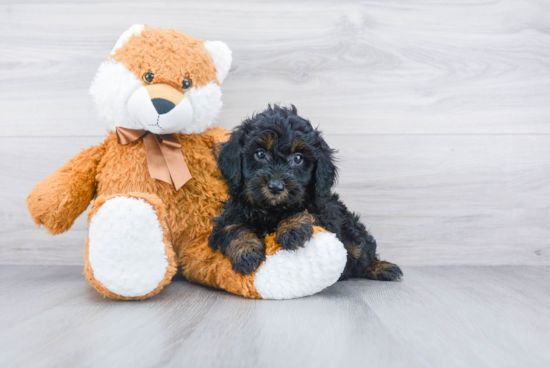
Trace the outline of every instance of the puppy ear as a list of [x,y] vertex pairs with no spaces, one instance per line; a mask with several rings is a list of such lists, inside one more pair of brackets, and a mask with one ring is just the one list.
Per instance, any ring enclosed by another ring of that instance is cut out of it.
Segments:
[[241,139],[243,135],[242,129],[238,128],[232,132],[229,140],[222,144],[218,154],[217,163],[223,178],[228,186],[230,196],[235,196],[242,183],[242,173],[241,168],[242,164],[241,149]]
[[334,157],[335,150],[331,149],[318,131],[318,156],[314,176],[314,185],[315,195],[317,198],[327,196],[331,194],[331,188],[335,183],[337,176],[337,170]]

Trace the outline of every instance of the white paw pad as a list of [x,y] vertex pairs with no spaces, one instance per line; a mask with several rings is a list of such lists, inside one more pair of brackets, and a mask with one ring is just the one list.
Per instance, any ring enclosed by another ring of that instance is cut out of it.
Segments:
[[347,253],[343,245],[333,233],[318,233],[301,248],[295,251],[280,250],[273,255],[267,256],[265,261],[256,274],[254,283],[257,291],[264,299],[288,299],[312,295],[335,283],[339,278],[345,267],[347,259]]
[[89,227],[89,260],[93,273],[94,278],[100,282],[109,290],[118,295],[126,297],[136,297],[145,295],[155,290],[165,277],[167,271],[168,263],[163,240],[163,230],[159,222],[157,214],[152,205],[141,199],[120,196],[107,200],[92,218]]

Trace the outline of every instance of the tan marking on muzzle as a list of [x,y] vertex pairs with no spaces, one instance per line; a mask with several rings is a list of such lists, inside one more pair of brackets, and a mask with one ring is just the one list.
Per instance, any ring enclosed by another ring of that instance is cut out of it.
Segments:
[[171,86],[167,84],[159,83],[146,86],[147,91],[151,99],[159,98],[167,100],[177,105],[183,100],[184,94]]

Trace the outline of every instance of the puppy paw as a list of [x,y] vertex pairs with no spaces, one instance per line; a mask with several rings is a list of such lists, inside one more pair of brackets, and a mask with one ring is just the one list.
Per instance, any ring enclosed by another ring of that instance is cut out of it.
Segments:
[[257,270],[262,262],[265,260],[265,253],[257,250],[258,249],[254,249],[247,252],[242,252],[238,257],[231,259],[232,267],[235,273],[240,273],[244,275],[249,274]]
[[400,280],[403,275],[403,273],[400,268],[396,265],[392,263],[375,259],[367,269],[366,273],[365,278],[374,280],[387,281],[396,281]]
[[240,273],[244,275],[249,274],[257,270],[262,262],[265,260],[265,243],[254,235],[252,236],[242,236],[231,241],[227,249],[226,253],[231,261],[232,267],[236,273]]
[[280,244],[282,249],[289,250],[295,250],[299,247],[303,247],[305,243],[312,237],[313,231],[313,225],[314,217],[306,213],[300,213],[281,221],[278,226],[276,236],[276,241]]

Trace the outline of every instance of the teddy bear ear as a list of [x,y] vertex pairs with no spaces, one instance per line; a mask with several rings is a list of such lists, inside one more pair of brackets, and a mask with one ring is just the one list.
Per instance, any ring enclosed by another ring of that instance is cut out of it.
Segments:
[[117,49],[121,48],[124,44],[126,42],[134,35],[138,35],[141,34],[142,30],[144,29],[145,25],[139,24],[134,24],[128,29],[120,36],[111,52],[111,55],[114,55]]
[[231,66],[232,60],[232,53],[228,46],[224,42],[220,41],[205,41],[204,44],[205,47],[210,54],[213,60],[217,70],[216,76],[220,84],[222,84],[228,73]]

